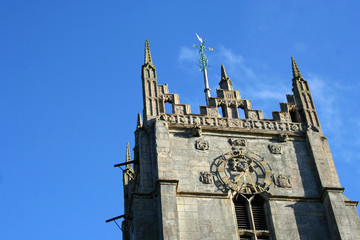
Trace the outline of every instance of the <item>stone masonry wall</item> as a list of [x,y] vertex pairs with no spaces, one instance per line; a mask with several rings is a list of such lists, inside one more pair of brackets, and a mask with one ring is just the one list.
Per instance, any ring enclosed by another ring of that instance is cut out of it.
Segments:
[[300,239],[325,239],[332,239],[329,232],[327,225],[326,217],[323,206],[320,202],[305,202],[283,201],[276,200],[270,201],[271,215],[272,221],[276,230],[274,234],[277,240]]
[[[204,184],[200,182],[200,172],[210,172],[214,170],[212,165],[215,159],[224,154],[233,150],[228,140],[233,138],[244,139],[247,141],[247,151],[255,153],[263,157],[271,167],[274,174],[282,174],[290,177],[292,188],[277,188],[272,184],[270,192],[275,195],[281,195],[303,197],[319,197],[319,192],[314,163],[307,149],[305,138],[297,137],[291,138],[286,142],[278,142],[278,135],[268,136],[261,135],[255,136],[250,136],[243,134],[231,134],[203,133],[201,137],[196,138],[183,131],[171,131],[169,135],[169,141],[173,171],[173,178],[179,180],[178,192],[209,192],[214,193],[224,191],[215,184]],[[209,150],[202,150],[196,149],[196,141],[208,142],[209,146]],[[281,147],[281,154],[273,154],[269,149],[270,144],[273,144]]]
[[236,233],[237,229],[234,210],[230,199],[203,198],[194,196],[190,197],[188,196],[182,196],[177,199],[178,204],[180,233],[180,239],[185,240],[199,240],[206,239],[229,240],[235,240],[238,238]]
[[[285,142],[279,142],[279,136],[258,134],[257,136],[237,133],[231,133],[203,132],[200,137],[195,137],[189,132],[177,129],[169,129],[168,141],[169,153],[172,169],[167,172],[168,177],[179,181],[177,189],[178,194],[177,199],[179,223],[180,239],[237,239],[237,227],[233,204],[228,191],[221,186],[214,175],[212,184],[205,184],[200,181],[202,172],[214,172],[213,161],[223,154],[232,151],[232,147],[229,143],[229,139],[245,139],[247,143],[247,151],[256,153],[264,158],[271,167],[275,176],[280,174],[288,176],[291,182],[291,187],[287,188],[277,187],[274,181],[270,187],[270,194],[284,198],[291,197],[296,200],[290,201],[270,201],[269,205],[271,214],[270,223],[277,230],[273,234],[278,239],[286,239],[290,236],[294,239],[329,239],[325,213],[320,200],[320,192],[314,162],[308,150],[305,137],[295,136],[291,137]],[[270,150],[268,145],[275,145],[281,147],[281,153],[274,154]],[[205,142],[209,146],[203,150],[197,148],[197,142]],[[308,231],[317,232],[315,238],[308,238]],[[224,194],[223,197],[215,197],[210,194]],[[295,198],[301,198],[303,202],[298,202]]]

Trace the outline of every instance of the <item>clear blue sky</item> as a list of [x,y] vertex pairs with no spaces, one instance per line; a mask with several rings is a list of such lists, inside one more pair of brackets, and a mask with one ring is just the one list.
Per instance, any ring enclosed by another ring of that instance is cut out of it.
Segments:
[[31,1],[1,0],[0,5],[0,176],[0,240],[31,239],[43,240],[102,239],[121,239],[121,231],[112,223],[105,224],[105,220],[123,213],[122,192],[122,172],[112,165],[124,161],[127,140],[133,148],[137,113],[142,111],[141,69],[145,38],[149,39],[154,63],[158,71],[159,84],[169,83],[170,92],[179,93],[181,103],[190,104],[193,112],[199,113],[199,106],[204,104],[202,76],[196,65],[197,57],[193,44],[197,42],[195,32],[206,39],[208,46],[215,49],[208,54],[210,66],[209,78],[213,96],[220,78],[220,64],[224,64],[236,90],[240,90],[242,97],[252,101],[253,108],[263,110],[265,117],[271,118],[271,111],[279,111],[279,102],[286,101],[285,95],[291,92],[291,70],[290,57],[294,56],[303,75],[309,82],[324,134],[328,137],[335,162],[346,196],[353,200],[360,200],[359,184],[360,172],[360,121],[359,84],[360,0],[326,1],[315,0],[201,1],[105,1],[77,0]]

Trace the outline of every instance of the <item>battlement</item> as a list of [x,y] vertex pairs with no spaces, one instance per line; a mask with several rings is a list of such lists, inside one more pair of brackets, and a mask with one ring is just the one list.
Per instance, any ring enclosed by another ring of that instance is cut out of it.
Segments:
[[[195,125],[207,128],[229,128],[230,130],[234,130],[234,128],[244,131],[253,131],[253,130],[269,132],[287,132],[293,134],[304,134],[306,128],[306,124],[299,122],[293,122],[290,114],[295,108],[293,95],[288,95],[289,103],[280,103],[281,112],[273,112],[273,119],[265,119],[264,120],[262,110],[252,110],[250,100],[240,98],[240,94],[238,90],[217,89],[217,97],[209,97],[209,106],[200,106],[200,114],[191,114],[190,105],[184,104],[180,104],[178,95],[165,92],[162,94],[159,90],[160,110],[160,114],[156,117],[167,122],[172,126],[176,126],[176,125],[189,128]],[[172,104],[172,113],[165,113],[163,104],[168,102]],[[245,111],[245,119],[239,118],[239,109]],[[163,87],[162,85],[158,85],[158,88]],[[222,66],[222,72],[224,72],[224,67]],[[219,112],[219,108],[221,108],[221,113]]]
[[[319,128],[320,126],[312,99],[308,83],[304,80],[294,59],[292,57],[293,85],[293,94],[287,95],[287,103],[280,103],[280,111],[273,111],[272,115],[274,119],[264,119],[262,110],[252,109],[251,102],[249,99],[242,99],[239,91],[234,89],[231,81],[226,72],[224,65],[221,66],[221,79],[219,83],[220,88],[216,90],[217,97],[208,97],[208,104],[205,106],[200,106],[200,114],[192,114],[190,104],[180,104],[179,94],[169,93],[168,85],[157,85],[156,69],[151,58],[149,43],[146,40],[145,49],[145,62],[142,69],[144,108],[143,116],[145,122],[151,119],[159,118],[173,124],[178,124],[182,125],[195,124],[211,127],[224,127],[254,130],[279,131],[284,131],[300,133],[309,126],[315,126]],[[171,103],[172,113],[166,113],[165,108],[165,103]],[[244,111],[245,119],[240,118],[239,111]]]

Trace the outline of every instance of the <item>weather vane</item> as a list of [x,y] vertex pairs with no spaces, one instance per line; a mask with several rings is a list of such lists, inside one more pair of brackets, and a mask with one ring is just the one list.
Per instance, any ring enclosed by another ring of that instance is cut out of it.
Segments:
[[196,46],[199,50],[199,52],[200,58],[198,63],[201,71],[204,73],[204,81],[205,87],[204,91],[205,93],[207,107],[209,104],[210,92],[209,83],[208,85],[207,69],[209,69],[208,60],[205,54],[205,50],[213,51],[213,49],[205,46],[205,41],[204,41],[195,33],[200,43],[199,45],[194,45],[195,48]]

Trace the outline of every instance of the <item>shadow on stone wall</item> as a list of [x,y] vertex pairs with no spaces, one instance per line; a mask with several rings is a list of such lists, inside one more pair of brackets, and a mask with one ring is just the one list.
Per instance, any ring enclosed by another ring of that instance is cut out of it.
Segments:
[[296,202],[296,203],[285,206],[293,209],[296,221],[296,224],[299,236],[301,240],[320,239],[332,239],[330,235],[329,236],[329,231],[327,222],[325,214],[325,210],[321,202],[307,201],[309,202]]
[[306,144],[305,142],[295,141],[293,143],[297,160],[300,177],[302,182],[302,186],[304,191],[304,196],[302,197],[312,197],[312,198],[316,197],[320,197],[320,190],[319,188],[320,184],[318,176],[316,170],[315,164],[310,154]]

